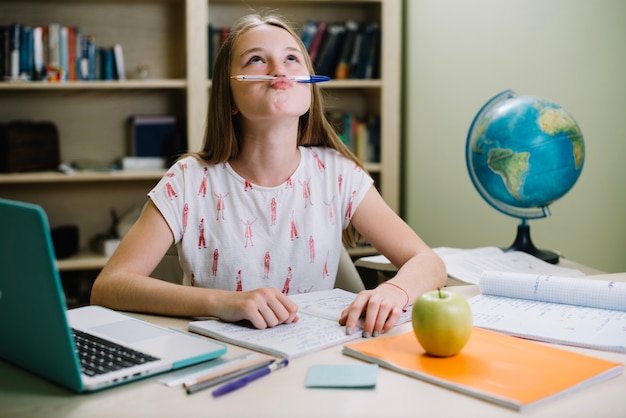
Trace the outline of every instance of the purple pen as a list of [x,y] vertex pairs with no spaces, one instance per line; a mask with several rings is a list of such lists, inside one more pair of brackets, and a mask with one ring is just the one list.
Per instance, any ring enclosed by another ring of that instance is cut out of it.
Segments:
[[287,366],[288,364],[288,359],[284,359],[268,366],[240,378],[227,383],[219,387],[212,392],[212,397],[218,397],[236,390],[245,386],[249,383],[271,373],[271,372]]

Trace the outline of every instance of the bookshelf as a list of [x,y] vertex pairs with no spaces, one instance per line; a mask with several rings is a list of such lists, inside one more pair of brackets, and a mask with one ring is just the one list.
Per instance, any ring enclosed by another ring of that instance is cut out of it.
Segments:
[[[84,33],[94,34],[99,45],[122,44],[124,51],[126,81],[28,82],[0,82],[0,123],[16,120],[54,121],[59,129],[61,160],[65,162],[79,160],[110,161],[125,155],[128,116],[139,114],[167,114],[176,116],[185,133],[190,151],[201,147],[211,82],[207,79],[208,67],[207,23],[227,27],[240,16],[254,10],[262,13],[275,12],[287,18],[299,30],[305,20],[328,21],[377,21],[381,29],[380,77],[376,79],[360,79],[334,80],[323,84],[328,109],[350,109],[358,113],[381,115],[381,162],[366,164],[383,196],[394,210],[399,211],[400,93],[402,0],[301,0],[245,1],[217,0],[22,0],[0,0],[0,26],[17,22],[33,25],[56,23],[79,26]],[[140,173],[108,172],[88,172],[69,175],[54,172],[0,174],[0,197],[39,203],[47,211],[52,227],[67,224],[78,224],[80,231],[80,248],[87,248],[90,238],[109,229],[111,208],[121,213],[145,202],[145,193],[161,178],[162,170]],[[61,272],[99,269],[106,260],[87,251],[74,258],[59,261]],[[134,79],[134,69],[140,65],[148,65],[150,76],[147,80]],[[368,249],[357,248],[352,255],[368,254]]]

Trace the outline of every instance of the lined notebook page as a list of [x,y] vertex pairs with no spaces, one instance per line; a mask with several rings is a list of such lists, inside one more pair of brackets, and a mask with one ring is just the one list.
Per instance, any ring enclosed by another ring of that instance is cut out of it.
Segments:
[[626,282],[608,281],[583,278],[575,278],[555,276],[504,272],[487,271],[481,276],[480,283],[481,294],[490,295],[580,306],[613,310],[626,311]]

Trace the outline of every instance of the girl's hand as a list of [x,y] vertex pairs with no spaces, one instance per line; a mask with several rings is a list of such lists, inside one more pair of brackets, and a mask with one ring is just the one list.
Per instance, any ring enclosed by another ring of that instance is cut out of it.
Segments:
[[242,320],[249,320],[256,329],[263,329],[279,325],[297,322],[298,318],[297,314],[298,306],[289,298],[278,290],[273,288],[260,288],[255,290],[240,292],[231,292],[221,301],[221,305],[216,315],[221,319],[228,322],[234,322]]
[[351,334],[357,328],[360,318],[364,316],[363,327],[363,337],[377,336],[392,329],[396,324],[400,317],[407,302],[407,298],[405,293],[402,289],[395,286],[381,284],[376,289],[361,291],[350,305],[342,313],[339,324],[346,326],[346,333]]

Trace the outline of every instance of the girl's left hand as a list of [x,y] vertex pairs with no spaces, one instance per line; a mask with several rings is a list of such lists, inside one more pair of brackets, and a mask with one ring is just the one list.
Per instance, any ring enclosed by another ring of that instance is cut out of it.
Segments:
[[364,316],[363,327],[363,336],[367,338],[371,336],[375,337],[392,329],[400,318],[405,307],[406,297],[404,293],[399,289],[392,286],[385,286],[381,284],[376,289],[361,291],[350,305],[342,313],[338,324],[346,326],[346,333],[351,334],[355,331],[359,324],[359,320]]

